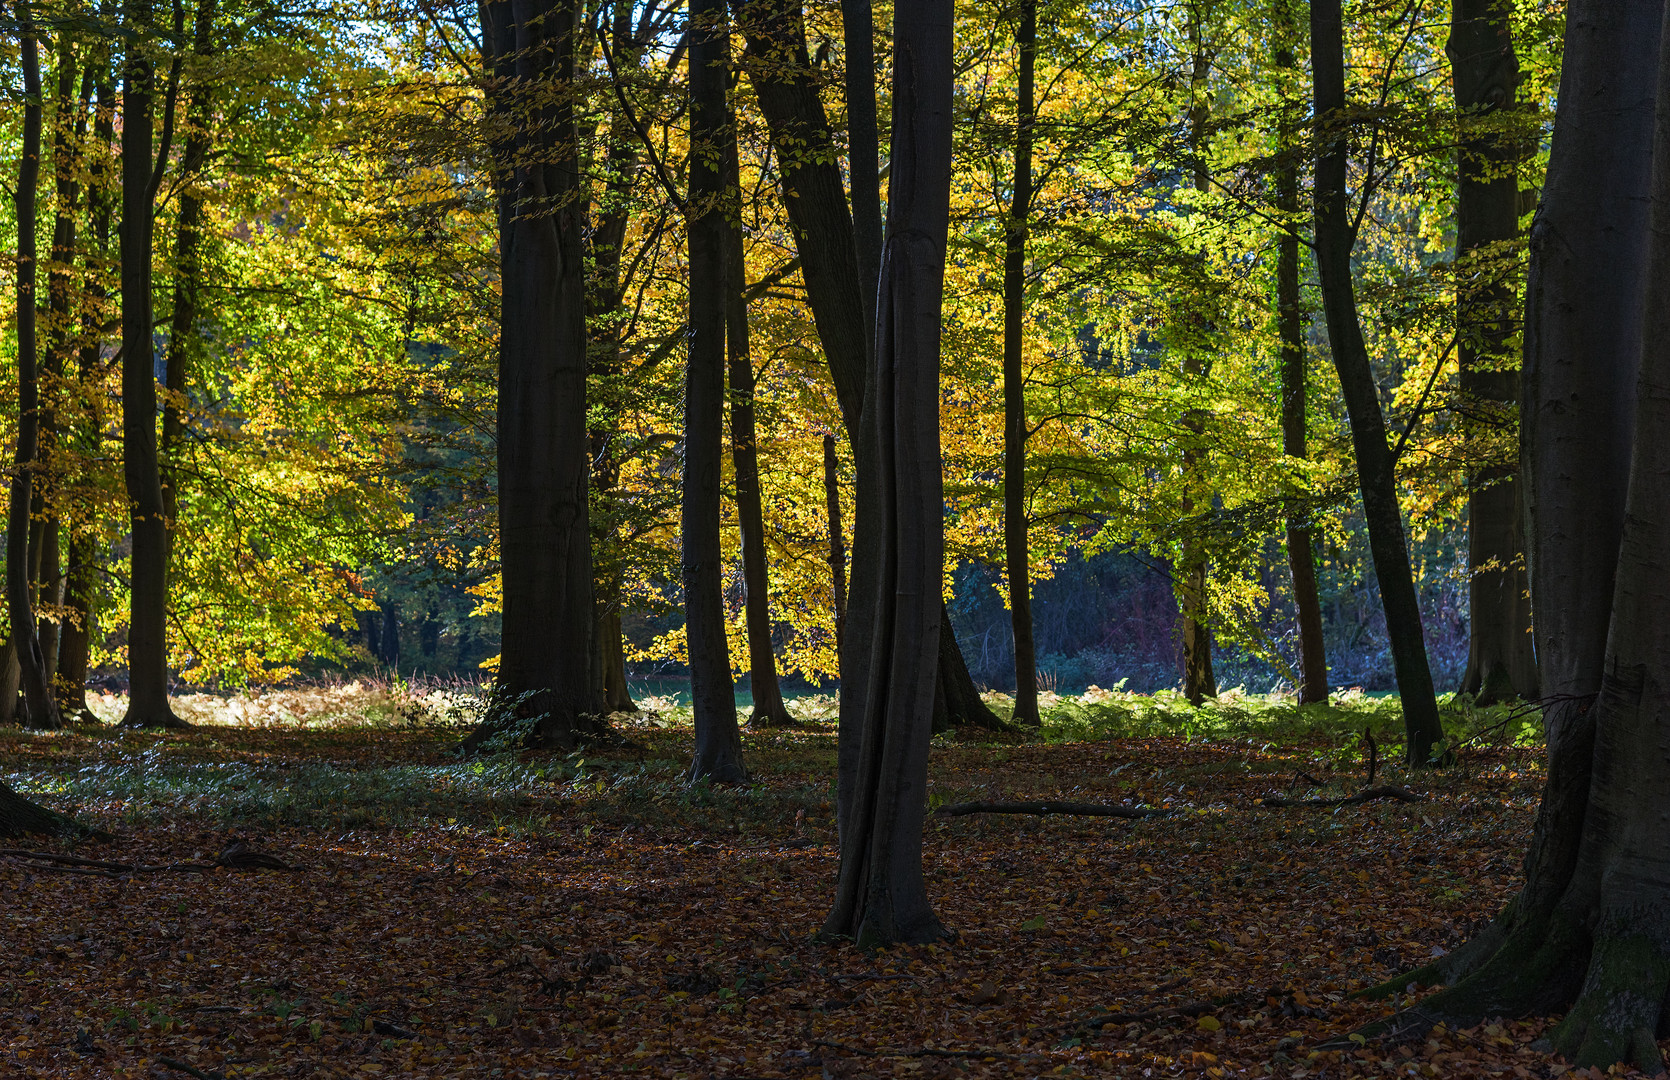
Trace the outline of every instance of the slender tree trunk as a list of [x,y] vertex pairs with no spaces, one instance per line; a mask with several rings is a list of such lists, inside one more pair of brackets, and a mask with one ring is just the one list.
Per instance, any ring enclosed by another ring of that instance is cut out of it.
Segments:
[[727,296],[741,287],[727,280],[727,195],[724,180],[722,140],[729,139],[727,99],[729,36],[724,0],[693,0],[691,5],[689,219],[689,350],[685,388],[681,551],[688,657],[691,676],[696,748],[690,780],[745,781],[728,644],[723,591],[720,500],[723,429]]
[[[1278,330],[1281,343],[1281,416],[1284,454],[1301,460],[1307,457],[1307,370],[1305,348],[1305,317],[1301,303],[1300,276],[1298,121],[1295,116],[1302,107],[1294,93],[1283,101],[1284,114],[1280,122],[1280,162],[1276,176],[1277,206],[1287,220],[1279,241],[1277,284]],[[1326,703],[1330,695],[1313,545],[1314,534],[1307,517],[1288,513],[1286,540],[1299,631],[1301,683],[1297,688],[1299,704]],[[1277,64],[1288,87],[1291,73],[1296,67],[1292,38],[1298,33],[1288,0],[1278,0],[1279,22],[1282,38],[1277,50]]]
[[828,561],[831,573],[837,654],[841,655],[847,611],[846,555],[840,501],[839,471],[834,434],[825,434],[823,441],[824,480],[828,529]]
[[[1670,225],[1670,106],[1659,54],[1663,0],[1577,0],[1568,8],[1565,52],[1549,169],[1531,236],[1526,312],[1522,460],[1529,505],[1530,564],[1549,767],[1519,894],[1487,929],[1436,963],[1391,981],[1380,993],[1398,991],[1410,981],[1449,985],[1420,1004],[1421,1015],[1393,1018],[1397,1025],[1574,1011],[1553,1034],[1556,1047],[1583,1066],[1633,1057],[1651,1073],[1662,1068],[1636,1029],[1653,1026],[1663,1003],[1666,971],[1661,925],[1644,919],[1664,906],[1663,866],[1640,863],[1641,841],[1663,845],[1663,831],[1652,824],[1670,802],[1662,790],[1663,749],[1642,725],[1641,707],[1651,704],[1656,728],[1665,710],[1667,644],[1650,606],[1662,602],[1666,450],[1670,429],[1660,388],[1670,376],[1664,343],[1670,332],[1670,256],[1662,237]],[[1658,89],[1658,157],[1652,157],[1655,85]]]
[[11,726],[16,723],[21,681],[21,672],[14,640],[8,639],[0,648],[0,726]]
[[1411,765],[1426,765],[1443,736],[1426,652],[1419,608],[1398,499],[1396,472],[1374,376],[1357,312],[1350,256],[1355,243],[1346,187],[1348,143],[1342,18],[1339,0],[1311,0],[1311,29],[1314,100],[1319,142],[1316,170],[1315,245],[1330,345],[1350,423],[1373,562],[1382,599],[1407,736],[1406,758]]
[[[854,246],[866,327],[874,326],[879,269],[882,255],[883,224],[880,194],[879,150],[880,142],[875,75],[873,0],[841,0],[845,58],[844,86],[848,125],[848,166]],[[873,337],[865,335],[865,348],[873,348]]]
[[1039,724],[1035,649],[1031,608],[1029,552],[1029,522],[1026,503],[1026,452],[1028,429],[1025,405],[1024,351],[1026,244],[1033,191],[1032,151],[1037,20],[1037,0],[1022,0],[1016,37],[1018,56],[1017,118],[1012,195],[1005,237],[1003,373],[1004,407],[1004,538],[1016,681],[1014,721],[1034,726]]
[[21,153],[15,204],[18,227],[16,294],[18,398],[18,423],[10,497],[6,560],[6,591],[12,643],[20,667],[28,727],[55,729],[62,725],[37,632],[31,593],[30,558],[31,509],[35,474],[39,471],[38,439],[40,399],[38,387],[35,288],[37,279],[36,218],[42,135],[42,90],[39,66],[39,44],[25,3],[19,5],[20,44],[25,96]]
[[60,631],[58,679],[61,713],[67,721],[79,724],[95,724],[100,722],[87,704],[85,686],[88,673],[92,632],[92,597],[96,584],[94,545],[90,540],[71,531],[64,600],[67,612]]
[[[163,164],[155,160],[153,141],[154,69],[142,49],[131,49],[125,63],[122,135],[122,220],[121,231],[123,472],[130,509],[132,539],[128,643],[129,703],[123,727],[189,727],[170,708],[167,645],[167,525],[160,478],[157,442],[157,397],[152,336],[152,253],[155,181]],[[127,25],[143,39],[151,33],[152,9],[150,0],[125,0]]]
[[588,499],[587,350],[582,191],[574,82],[582,12],[578,0],[492,0],[481,5],[483,53],[491,73],[487,78],[489,120],[498,199],[502,290],[497,431],[499,516],[503,599],[501,658],[494,691],[495,709],[464,744],[470,749],[519,722],[528,726],[527,743],[566,747],[599,728],[601,707],[591,669],[594,608]]
[[[727,220],[725,232],[725,318],[728,359],[730,432],[744,579],[746,630],[754,708],[748,724],[761,727],[785,726],[793,723],[781,695],[772,644],[772,626],[769,610],[769,587],[754,405],[755,376],[751,358],[746,292],[746,262],[740,220]],[[735,118],[727,108],[724,167],[727,192],[741,193]]]
[[923,0],[895,9],[894,124],[887,230],[878,294],[874,420],[880,469],[880,570],[870,640],[872,652],[856,769],[842,768],[841,864],[834,906],[825,924],[825,933],[852,935],[862,947],[936,940],[946,935],[928,900],[921,862],[928,756],[941,639],[942,522],[943,500],[939,438],[939,352],[946,235],[948,227],[952,121],[952,5],[950,0]]
[[[1502,128],[1502,116],[1513,109],[1519,74],[1509,21],[1511,5],[1504,0],[1455,0],[1447,46],[1461,131],[1457,197],[1457,319],[1461,388],[1469,413],[1484,417],[1468,423],[1475,435],[1489,441],[1490,429],[1512,426],[1520,392],[1518,369],[1506,354],[1514,337],[1513,245],[1519,235],[1519,134]],[[1469,477],[1469,658],[1461,689],[1482,705],[1513,698],[1537,698],[1537,674],[1532,646],[1521,485],[1513,465],[1489,465]]]

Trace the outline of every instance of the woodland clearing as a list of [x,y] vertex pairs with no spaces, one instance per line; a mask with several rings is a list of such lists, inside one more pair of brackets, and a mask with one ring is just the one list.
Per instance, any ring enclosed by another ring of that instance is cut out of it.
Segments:
[[[1453,729],[1483,732],[1450,769],[1411,775],[1387,752],[1377,778],[1424,797],[1331,807],[1264,807],[1264,798],[1346,796],[1364,786],[1364,729],[1389,742],[1400,729],[1394,702],[1348,695],[1334,708],[1228,695],[1198,711],[1167,695],[1048,696],[1041,736],[940,736],[932,752],[930,806],[976,799],[1068,799],[1174,810],[1158,819],[974,815],[930,818],[924,854],[934,908],[956,939],[872,954],[814,940],[835,883],[832,726],[818,698],[797,703],[802,727],[744,735],[751,785],[687,787],[687,711],[616,719],[631,745],[611,750],[459,759],[442,697],[349,688],[294,695],[236,723],[205,723],[178,733],[93,730],[0,737],[7,778],[33,796],[113,835],[0,860],[12,900],[0,925],[0,948],[16,960],[0,978],[5,1073],[17,1076],[664,1076],[668,1077],[975,1076],[1547,1076],[1562,1066],[1530,1046],[1546,1025],[1536,1019],[1328,1050],[1326,1043],[1390,1010],[1348,995],[1457,945],[1513,895],[1541,781],[1541,753],[1507,712],[1446,715]],[[295,869],[237,869],[212,863],[234,841]],[[77,858],[148,867],[148,873],[45,859],[72,851]]]

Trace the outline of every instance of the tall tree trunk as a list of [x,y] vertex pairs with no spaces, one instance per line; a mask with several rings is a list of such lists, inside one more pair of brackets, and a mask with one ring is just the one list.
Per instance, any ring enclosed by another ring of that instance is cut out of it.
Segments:
[[[1277,282],[1278,330],[1281,346],[1281,417],[1284,454],[1301,460],[1307,456],[1307,369],[1305,347],[1305,321],[1300,290],[1298,117],[1303,109],[1291,77],[1297,66],[1294,51],[1297,28],[1290,0],[1278,0],[1278,27],[1281,35],[1276,58],[1284,89],[1279,132],[1279,164],[1276,178],[1277,206],[1286,219],[1279,242]],[[1329,686],[1313,545],[1315,536],[1307,516],[1288,513],[1286,541],[1299,632],[1301,682],[1297,688],[1299,704],[1327,703]]]
[[[130,49],[125,64],[121,143],[123,212],[121,230],[123,472],[130,509],[132,537],[128,642],[129,703],[123,727],[189,727],[170,708],[167,645],[167,526],[160,479],[157,443],[157,392],[152,335],[152,254],[155,184],[160,178],[163,162],[156,160],[153,142],[154,70],[143,49]],[[126,24],[143,41],[153,32],[151,0],[125,0]]]
[[[175,272],[168,346],[165,361],[165,390],[160,444],[162,493],[170,556],[178,526],[180,471],[177,466],[185,431],[184,404],[191,360],[200,342],[196,331],[202,275],[201,246],[203,203],[194,184],[210,150],[211,88],[206,82],[198,82],[189,93],[186,117],[187,130],[180,168],[181,185],[175,239]],[[213,54],[214,48],[213,30],[218,0],[200,0],[195,17],[192,51],[202,58]]]
[[1026,248],[1033,191],[1032,151],[1037,20],[1037,0],[1022,0],[1016,37],[1018,59],[1017,118],[1013,165],[1013,186],[1005,239],[1003,373],[1004,409],[1004,538],[1016,680],[1014,720],[1031,726],[1039,725],[1035,647],[1031,607],[1029,552],[1029,521],[1026,502],[1026,448],[1029,434],[1025,407],[1024,345]]
[[1346,189],[1348,144],[1341,0],[1311,0],[1311,33],[1315,112],[1318,125],[1315,206],[1316,256],[1331,350],[1349,418],[1372,557],[1382,599],[1407,736],[1406,759],[1412,765],[1426,765],[1443,736],[1426,652],[1416,591],[1399,505],[1395,467],[1373,372],[1357,313],[1351,262],[1355,238]]
[[90,539],[71,530],[64,598],[67,614],[61,626],[57,680],[61,713],[67,721],[79,724],[95,724],[100,722],[87,704],[86,689],[92,632],[92,594],[97,585],[94,546]]
[[[1503,129],[1502,116],[1513,108],[1519,73],[1509,20],[1511,4],[1504,0],[1455,0],[1446,50],[1450,60],[1460,133],[1457,197],[1457,320],[1461,389],[1469,411],[1486,417],[1469,423],[1475,434],[1489,441],[1490,429],[1512,426],[1520,391],[1518,370],[1507,353],[1514,336],[1513,244],[1519,235],[1519,133]],[[1490,465],[1469,476],[1469,657],[1461,688],[1482,705],[1513,698],[1536,699],[1538,682],[1531,636],[1531,616],[1524,553],[1522,488],[1513,465]]]
[[[769,610],[769,587],[754,405],[755,377],[751,356],[748,321],[745,252],[740,220],[727,217],[725,232],[725,321],[728,360],[730,432],[744,580],[746,633],[750,667],[750,683],[754,704],[749,726],[769,727],[793,724],[781,695],[772,643],[772,625]],[[740,177],[735,117],[727,107],[724,168],[727,198],[740,196]]]
[[724,140],[732,138],[727,108],[729,31],[724,0],[693,0],[690,10],[690,151],[688,211],[689,279],[689,347],[685,389],[681,548],[682,576],[696,746],[690,779],[737,783],[745,777],[728,645],[723,589],[720,503],[728,294],[740,292],[741,283],[728,282],[726,254],[729,210],[722,159]]
[[18,231],[16,292],[18,401],[18,424],[10,496],[6,559],[6,591],[12,643],[20,668],[28,726],[45,730],[62,726],[36,627],[31,593],[30,544],[33,480],[40,467],[38,459],[39,398],[35,298],[37,276],[36,217],[42,134],[42,90],[39,66],[39,45],[26,3],[18,8],[24,91],[22,143],[15,203]]
[[[1212,661],[1212,640],[1208,622],[1208,593],[1209,565],[1204,540],[1197,536],[1185,536],[1178,570],[1183,662],[1183,689],[1186,699],[1197,708],[1208,697],[1215,697],[1218,693]],[[1192,3],[1188,5],[1188,23],[1192,57],[1189,144],[1193,160],[1193,183],[1198,194],[1210,191],[1208,83],[1213,57],[1205,42],[1204,10],[1210,10],[1210,4]],[[1190,433],[1183,455],[1183,475],[1189,490],[1182,507],[1185,517],[1200,511],[1197,499],[1207,497],[1206,454],[1202,440],[1206,418],[1199,409],[1190,408],[1182,418],[1182,427]],[[1206,373],[1207,361],[1198,348],[1189,348],[1182,357],[1182,373],[1186,384],[1193,384]]]
[[[872,228],[880,252],[879,195],[872,203],[860,181],[867,161],[880,160],[874,125],[863,118],[875,114],[873,65],[848,64],[847,93],[871,101],[867,113],[861,101],[850,132],[855,204],[849,212],[833,138],[810,63],[800,0],[753,0],[744,5],[745,64],[778,158],[786,205],[817,333],[830,369],[848,438],[854,449],[855,497],[848,621],[853,632],[845,635],[841,659],[841,714],[856,717],[864,708],[855,688],[867,684],[868,642],[859,638],[873,620],[866,607],[876,589],[868,577],[879,565],[873,534],[879,520],[871,508],[878,495],[880,465],[869,456],[875,439],[864,432],[866,402],[878,389],[869,384],[874,309],[864,298],[876,295],[875,273],[866,262]],[[956,683],[942,688],[947,699],[958,703],[953,720],[995,729],[1005,726],[981,700],[964,663],[941,670],[941,678]],[[855,2],[842,6],[848,33],[866,42],[870,22]],[[942,606],[941,625],[952,650],[958,649],[948,615]],[[849,57],[863,53],[863,45],[848,44]],[[856,737],[840,739],[855,754]]]
[[21,682],[21,669],[17,659],[16,643],[13,639],[8,639],[0,648],[0,727],[16,724]]
[[[1662,936],[1612,907],[1624,890],[1659,889],[1650,900],[1637,893],[1637,913],[1664,906],[1662,871],[1632,864],[1636,834],[1662,844],[1664,834],[1642,816],[1664,814],[1662,779],[1641,780],[1642,771],[1666,768],[1660,745],[1643,745],[1636,702],[1656,695],[1663,716],[1666,648],[1662,626],[1640,624],[1643,598],[1662,603],[1664,524],[1663,456],[1670,433],[1659,388],[1670,375],[1663,347],[1670,325],[1663,294],[1670,288],[1670,256],[1661,237],[1670,224],[1666,97],[1659,51],[1663,0],[1577,0],[1568,8],[1565,51],[1549,168],[1531,236],[1525,341],[1522,460],[1529,505],[1530,568],[1549,768],[1526,862],[1524,887],[1487,929],[1442,959],[1378,989],[1398,992],[1410,981],[1449,985],[1420,1004],[1421,1015],[1393,1018],[1397,1025],[1558,1012],[1577,1002],[1570,1021],[1555,1033],[1560,1050],[1585,1065],[1640,1054],[1651,1072],[1661,1068],[1634,1038],[1643,1003],[1651,1002],[1653,1027],[1663,996]],[[1619,932],[1634,932],[1633,997],[1617,997]],[[1657,161],[1652,154],[1655,86],[1659,88]],[[1593,1008],[1609,999],[1618,1006],[1608,1020]],[[1636,392],[1645,339],[1648,367]]]
[[946,935],[928,900],[921,859],[929,748],[941,637],[943,553],[943,499],[939,434],[939,353],[946,236],[948,228],[952,122],[952,5],[950,0],[922,0],[895,8],[894,124],[886,238],[878,294],[874,420],[880,469],[880,569],[870,639],[872,654],[855,769],[842,759],[841,863],[835,902],[824,929],[829,934],[851,934],[861,947],[936,940]]
[[500,320],[497,466],[503,603],[501,655],[492,712],[464,744],[467,750],[519,723],[527,725],[524,742],[567,748],[598,727],[601,705],[590,669],[594,611],[588,508],[587,351],[582,192],[574,80],[582,11],[578,0],[492,0],[481,5],[482,41],[488,76],[488,108],[498,201],[502,294]]
[[842,653],[847,607],[846,553],[840,502],[839,469],[834,434],[826,434],[823,439],[823,470],[828,528],[828,562],[831,574],[837,655]]

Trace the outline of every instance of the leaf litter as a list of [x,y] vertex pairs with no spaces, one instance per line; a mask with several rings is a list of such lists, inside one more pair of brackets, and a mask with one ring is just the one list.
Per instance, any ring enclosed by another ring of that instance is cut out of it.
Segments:
[[1458,946],[1513,894],[1541,779],[1536,749],[1478,748],[1444,773],[1381,772],[1417,800],[1352,801],[1363,775],[1329,739],[1106,738],[1091,742],[936,741],[929,802],[1090,803],[1171,812],[1157,817],[930,815],[923,850],[931,897],[953,940],[868,954],[815,939],[836,877],[830,725],[748,735],[751,787],[686,789],[679,781],[688,732],[645,724],[618,750],[460,762],[448,753],[455,731],[341,727],[309,731],[212,726],[166,735],[108,732],[0,737],[11,782],[115,835],[0,857],[0,879],[12,899],[0,917],[0,1073],[22,1077],[834,1077],[1121,1076],[1146,1077],[1555,1076],[1564,1066],[1531,1048],[1548,1021],[1495,1022],[1398,1044],[1357,1040],[1346,1051],[1322,1047],[1390,1009],[1349,996]]

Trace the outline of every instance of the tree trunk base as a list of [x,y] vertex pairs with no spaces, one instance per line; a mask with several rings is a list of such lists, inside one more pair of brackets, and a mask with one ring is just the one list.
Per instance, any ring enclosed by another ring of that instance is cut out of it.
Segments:
[[125,729],[159,729],[182,730],[194,727],[191,723],[178,716],[169,708],[165,706],[159,711],[148,710],[138,712],[130,707],[126,715],[118,722],[117,727]]
[[780,701],[775,708],[756,708],[745,725],[750,729],[771,729],[796,728],[801,726]]
[[83,827],[66,817],[28,800],[0,782],[0,837],[14,838],[32,835],[68,835],[84,832]]

